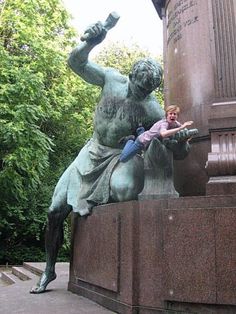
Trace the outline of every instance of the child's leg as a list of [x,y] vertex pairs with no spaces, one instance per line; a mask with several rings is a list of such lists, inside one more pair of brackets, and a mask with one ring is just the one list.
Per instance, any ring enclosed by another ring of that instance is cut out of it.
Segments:
[[139,152],[140,152],[141,148],[142,148],[142,144],[136,141],[130,140],[126,142],[126,144],[121,153],[120,160],[121,162],[125,162],[132,158],[134,156]]

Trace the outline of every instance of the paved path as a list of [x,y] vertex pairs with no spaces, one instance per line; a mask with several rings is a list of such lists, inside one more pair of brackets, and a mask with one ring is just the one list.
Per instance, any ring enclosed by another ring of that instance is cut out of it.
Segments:
[[[110,314],[114,313],[87,299],[67,291],[67,287],[69,274],[68,265],[69,264],[59,265],[57,272],[58,276],[56,280],[50,283],[48,287],[49,291],[42,294],[37,295],[29,293],[31,287],[35,285],[38,277],[36,276],[31,280],[26,281],[7,286],[0,286],[0,314]],[[40,267],[44,268],[44,264],[42,262]]]

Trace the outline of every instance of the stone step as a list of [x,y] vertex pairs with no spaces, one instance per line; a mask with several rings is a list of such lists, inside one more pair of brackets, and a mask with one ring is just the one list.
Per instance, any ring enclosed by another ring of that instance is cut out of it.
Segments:
[[0,284],[1,286],[5,286],[15,284],[17,283],[18,284],[24,281],[27,281],[32,279],[37,280],[38,278],[38,276],[30,271],[26,269],[22,266],[12,266],[11,269],[3,271],[1,271],[0,276]]
[[2,287],[9,286],[9,285],[6,281],[2,280],[1,275],[0,276],[0,290],[1,288]]
[[12,274],[19,278],[19,279],[23,281],[30,280],[36,277],[37,276],[25,268],[23,267],[13,266],[12,269]]
[[[41,276],[45,269],[46,263],[44,262],[24,262],[23,265],[24,268],[35,274],[39,276]],[[56,264],[56,268],[55,266],[56,273],[60,273],[62,275],[67,275],[69,271],[69,263],[67,262],[59,262],[57,263]]]
[[24,262],[23,265],[24,268],[34,274],[38,276],[41,276],[43,272],[45,267],[45,263],[36,262],[30,263],[32,262]]
[[[38,281],[38,276],[41,276],[45,268],[46,264],[42,262],[25,262],[24,261],[23,266],[13,266],[10,268],[6,270],[0,272],[0,287],[7,286],[14,284],[19,284],[28,281],[32,279],[36,282]],[[57,263],[56,268],[56,273],[57,271],[59,276],[68,276],[69,268],[69,263]]]
[[15,284],[21,282],[21,280],[13,274],[12,273],[11,271],[4,271],[2,272],[1,273],[1,279],[5,284],[10,285]]
[[7,266],[0,265],[0,287],[9,285],[9,283],[8,283],[2,279],[2,272],[8,272],[12,269]]

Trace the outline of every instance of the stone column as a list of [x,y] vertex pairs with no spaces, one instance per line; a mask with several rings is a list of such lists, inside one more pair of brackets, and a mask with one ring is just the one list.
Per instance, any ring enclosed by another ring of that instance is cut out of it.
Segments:
[[178,104],[181,109],[180,121],[194,119],[194,127],[199,128],[199,136],[192,143],[192,150],[189,156],[183,161],[175,162],[175,185],[181,196],[192,195],[217,194],[228,194],[236,192],[236,68],[236,0],[152,0],[158,14],[163,21],[164,35],[164,61],[165,95],[166,105],[173,104]]

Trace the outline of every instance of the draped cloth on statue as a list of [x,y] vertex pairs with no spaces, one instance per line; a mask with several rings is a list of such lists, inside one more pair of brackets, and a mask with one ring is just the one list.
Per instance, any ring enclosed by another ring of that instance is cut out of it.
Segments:
[[87,203],[87,201],[97,204],[107,204],[110,196],[110,179],[114,169],[118,162],[121,150],[112,148],[98,144],[96,140],[92,138],[88,142],[81,150],[76,158],[63,174],[59,180],[54,193],[52,200],[51,208],[55,208],[55,206],[67,204],[72,206],[74,212],[77,212],[81,215],[89,214]]

